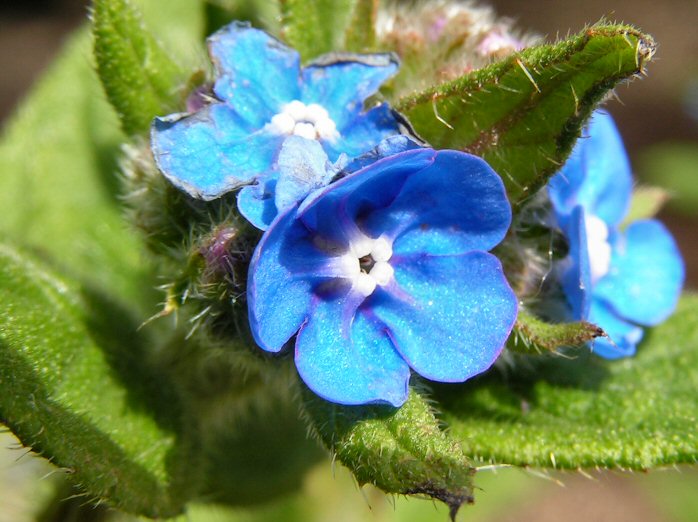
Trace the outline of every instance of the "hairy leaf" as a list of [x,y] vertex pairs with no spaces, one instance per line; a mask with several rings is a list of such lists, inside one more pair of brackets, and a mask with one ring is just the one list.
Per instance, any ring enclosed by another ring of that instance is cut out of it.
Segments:
[[5,245],[0,245],[0,417],[27,446],[51,459],[53,463],[69,472],[94,500],[106,499],[125,510],[155,516],[165,516],[180,513],[189,492],[195,492],[183,468],[187,462],[188,442],[180,438],[179,414],[176,398],[167,384],[143,359],[143,338],[136,333],[137,325],[119,306],[91,289],[82,288],[51,270],[35,258]]
[[355,0],[350,21],[346,29],[345,40],[345,47],[347,51],[362,52],[369,52],[374,50],[376,42],[375,25],[378,6],[378,0]]
[[353,0],[280,0],[280,4],[282,23],[282,34],[285,40],[300,53],[303,60],[307,61],[321,54],[336,50],[338,46],[342,44],[341,39],[352,11]]
[[579,347],[594,339],[605,335],[602,329],[588,322],[556,323],[557,324],[548,323],[536,317],[524,309],[520,309],[512,334],[507,343],[508,348],[522,353],[539,353],[552,352],[561,347]]
[[643,469],[698,461],[697,405],[698,394],[698,296],[690,295],[684,297],[675,315],[662,325],[646,332],[646,339],[639,347],[636,357],[609,362],[583,350],[573,358],[550,357],[536,358],[526,367],[516,367],[504,375],[493,372],[462,385],[439,387],[436,396],[441,399],[450,433],[462,443],[465,453],[482,461],[527,466],[567,468],[597,467]]
[[526,49],[502,61],[449,82],[395,101],[396,108],[407,116],[418,133],[435,147],[465,150],[485,158],[502,177],[513,205],[517,205],[534,193],[558,170],[572,149],[584,123],[595,107],[618,82],[639,75],[653,55],[655,45],[652,38],[626,25],[596,25],[567,40],[551,45],[542,45]]
[[426,495],[444,502],[450,506],[452,518],[463,503],[472,501],[472,477],[474,470],[458,444],[439,428],[439,424],[426,400],[415,390],[411,391],[407,402],[399,409],[386,406],[371,406],[359,407],[343,406],[325,401],[306,389],[304,395],[304,407],[311,426],[340,462],[351,469],[360,484],[370,483],[389,493]]
[[123,129],[129,135],[146,134],[154,116],[165,114],[176,105],[178,97],[177,89],[185,76],[176,64],[167,56],[144,26],[139,13],[128,0],[94,0],[92,11],[94,43],[94,52],[98,72],[108,98],[120,117]]

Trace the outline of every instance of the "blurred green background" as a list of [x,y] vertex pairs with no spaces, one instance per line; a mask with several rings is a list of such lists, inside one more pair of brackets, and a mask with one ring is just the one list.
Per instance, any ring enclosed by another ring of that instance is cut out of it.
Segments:
[[[698,209],[698,3],[694,0],[653,1],[647,0],[586,0],[582,2],[543,0],[492,0],[492,4],[500,15],[516,19],[518,28],[553,38],[580,30],[584,25],[604,18],[632,23],[654,36],[660,45],[654,62],[649,66],[648,78],[616,89],[617,100],[608,104],[624,136],[639,181],[664,187],[673,197],[660,216],[676,236],[686,259],[688,287],[698,287],[698,244],[694,239]],[[477,477],[476,505],[462,508],[458,521],[648,521],[685,522],[698,520],[698,468],[681,468],[630,475],[620,472],[550,473],[513,469],[482,470]],[[232,510],[224,507],[194,506],[182,521],[341,521],[412,522],[448,520],[447,509],[428,501],[387,497],[369,486],[360,490],[346,470],[327,461],[317,466],[302,484],[301,493],[256,510]],[[0,3],[0,121],[4,121],[59,49],[64,36],[86,20],[88,2],[81,0],[40,0]],[[11,434],[0,434],[0,522],[133,520],[103,507],[86,507],[87,499],[74,496],[61,473],[20,447]]]

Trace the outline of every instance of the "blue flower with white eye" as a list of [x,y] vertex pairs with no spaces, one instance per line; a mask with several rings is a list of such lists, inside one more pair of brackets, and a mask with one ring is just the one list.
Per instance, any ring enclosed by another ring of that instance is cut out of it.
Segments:
[[570,251],[561,276],[563,289],[571,306],[574,319],[587,320],[603,328],[609,337],[594,340],[593,351],[603,357],[612,359],[633,355],[643,335],[642,326],[654,326],[666,319],[675,308],[684,279],[683,261],[671,235],[659,221],[651,219],[635,221],[623,230],[620,225],[629,208],[633,182],[629,162],[620,136],[610,115],[599,110],[593,115],[586,132],[559,173],[550,180],[548,190],[557,222],[569,240]]
[[[375,152],[349,166],[360,169],[318,190],[277,217],[258,244],[249,269],[248,302],[251,330],[260,348],[278,353],[295,335],[295,363],[301,379],[316,393],[327,400],[347,405],[381,403],[399,406],[406,401],[411,370],[435,382],[461,382],[488,369],[501,351],[517,316],[517,299],[506,280],[499,260],[488,252],[503,239],[511,221],[511,211],[500,177],[481,159],[461,152],[414,147],[402,136],[385,140]],[[307,153],[319,157],[305,164],[323,165],[322,150],[314,149]]]
[[274,196],[278,174],[277,161],[284,139],[294,135],[319,142],[332,163],[344,154],[351,158],[370,150],[385,137],[398,133],[398,123],[387,104],[381,104],[363,112],[364,101],[378,90],[379,86],[398,71],[398,62],[393,54],[356,55],[335,53],[321,57],[302,69],[298,53],[267,34],[244,23],[234,22],[208,38],[209,49],[217,77],[212,91],[216,98],[192,114],[181,113],[155,119],[151,133],[152,150],[159,169],[175,186],[196,198],[211,200],[240,187],[238,206],[240,212],[258,228],[266,229],[277,213]]

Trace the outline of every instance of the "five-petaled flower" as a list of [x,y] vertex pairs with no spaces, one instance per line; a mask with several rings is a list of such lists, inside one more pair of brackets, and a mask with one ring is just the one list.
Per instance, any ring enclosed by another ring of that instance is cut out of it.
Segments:
[[356,55],[336,53],[320,57],[302,69],[298,53],[267,34],[244,23],[234,22],[211,36],[208,41],[210,54],[216,70],[216,80],[212,90],[216,98],[193,114],[181,113],[155,119],[151,133],[152,149],[159,168],[174,185],[196,198],[211,200],[240,187],[238,206],[240,212],[258,228],[266,229],[278,212],[274,196],[278,173],[276,166],[279,150],[287,137],[294,135],[319,142],[333,163],[345,153],[350,159],[368,151],[384,138],[398,132],[398,122],[386,103],[363,112],[364,101],[378,90],[379,86],[397,72],[398,62],[393,54]]
[[610,359],[633,355],[643,335],[642,326],[655,325],[664,320],[675,308],[684,278],[683,262],[672,236],[661,223],[653,219],[636,221],[623,229],[621,224],[629,209],[633,182],[629,162],[620,136],[610,115],[602,111],[596,111],[586,131],[587,137],[581,138],[570,157],[559,173],[550,180],[548,191],[558,224],[569,239],[570,251],[562,272],[562,287],[571,306],[574,319],[588,320],[604,329],[609,337],[595,340],[593,346],[595,353]]
[[503,239],[511,221],[511,211],[500,177],[481,159],[461,152],[410,147],[402,137],[389,138],[366,162],[356,162],[360,169],[317,191],[276,218],[256,248],[249,270],[248,301],[251,329],[260,348],[278,353],[295,334],[295,364],[303,381],[322,398],[342,404],[388,403],[399,407],[407,399],[410,368],[427,379],[445,382],[461,382],[488,369],[500,353],[517,315],[517,300],[504,275],[498,258],[487,252]]

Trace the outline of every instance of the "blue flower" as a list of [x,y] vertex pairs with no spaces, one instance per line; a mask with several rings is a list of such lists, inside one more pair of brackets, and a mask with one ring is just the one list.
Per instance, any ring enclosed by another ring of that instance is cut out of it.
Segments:
[[673,238],[661,223],[653,219],[635,221],[623,230],[620,226],[629,209],[633,181],[629,163],[621,138],[610,115],[598,110],[593,116],[586,132],[588,136],[581,138],[561,171],[550,180],[548,191],[557,221],[570,242],[570,252],[562,272],[562,287],[571,306],[574,319],[587,320],[603,328],[609,337],[594,340],[593,351],[603,357],[611,359],[633,355],[643,335],[642,326],[656,325],[668,317],[675,308],[683,284],[684,272],[683,262]]
[[378,86],[397,72],[397,59],[391,54],[356,55],[352,54],[333,54],[323,56],[301,69],[299,54],[264,32],[237,21],[225,27],[210,37],[208,43],[217,78],[213,88],[216,99],[193,114],[181,113],[155,119],[151,133],[152,149],[158,167],[173,184],[193,197],[210,200],[243,186],[238,198],[239,211],[259,228],[266,229],[277,213],[274,201],[278,154],[285,139],[291,134],[318,141],[333,163],[342,154],[355,157],[371,149],[383,138],[398,132],[398,123],[387,104],[380,104],[363,113],[363,102],[378,90]]
[[459,383],[486,370],[499,355],[517,315],[517,299],[505,279],[499,259],[487,252],[502,240],[510,224],[511,212],[501,180],[483,160],[461,152],[411,147],[403,137],[386,140],[370,157],[353,163],[361,169],[315,192],[276,218],[256,248],[249,270],[248,301],[251,330],[260,348],[277,353],[295,335],[295,363],[300,376],[313,391],[325,399],[342,404],[388,403],[399,407],[407,398],[410,369],[430,380]]

